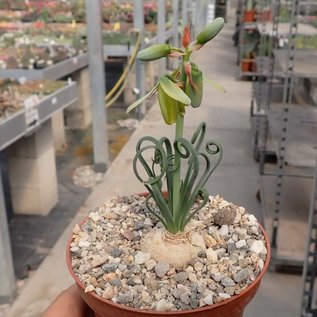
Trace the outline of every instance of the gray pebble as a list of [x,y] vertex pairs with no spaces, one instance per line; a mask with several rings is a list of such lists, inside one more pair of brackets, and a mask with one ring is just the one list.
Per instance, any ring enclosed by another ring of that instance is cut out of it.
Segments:
[[116,272],[114,271],[118,268],[118,264],[116,263],[109,263],[102,265],[102,268],[105,273],[109,273]]
[[117,258],[115,257],[120,257],[123,253],[124,252],[120,249],[118,248],[114,248],[116,249],[112,250],[110,254],[112,255],[110,256]]
[[118,303],[122,304],[126,304],[131,302],[133,301],[133,297],[132,294],[128,293],[124,294],[119,295],[117,299]]
[[112,280],[109,282],[109,283],[114,286],[121,286],[122,284],[120,279],[116,278]]
[[205,251],[201,251],[196,255],[201,258],[206,258],[206,252]]
[[243,269],[241,269],[236,275],[235,273],[234,280],[235,282],[239,283],[243,281],[244,281],[250,277],[251,273],[249,269],[245,268]]
[[155,271],[156,275],[160,278],[164,276],[168,271],[170,269],[170,265],[168,263],[164,262],[158,262],[155,266]]
[[180,297],[180,301],[185,304],[189,305],[190,303],[190,298],[188,294],[181,294]]
[[229,277],[227,276],[223,278],[222,277],[221,284],[225,287],[235,286],[235,282]]
[[186,272],[180,272],[176,274],[174,275],[176,276],[174,276],[177,283],[180,283],[185,281],[189,278],[189,274]]

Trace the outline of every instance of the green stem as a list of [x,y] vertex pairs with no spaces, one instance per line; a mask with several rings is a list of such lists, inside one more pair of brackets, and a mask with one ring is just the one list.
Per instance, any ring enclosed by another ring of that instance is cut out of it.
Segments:
[[[175,150],[174,167],[179,167],[175,171],[173,177],[173,217],[174,221],[180,218],[182,218],[177,215],[183,211],[179,209],[180,204],[180,200],[181,178],[181,159]],[[179,104],[177,113],[176,124],[175,139],[183,137],[184,120],[184,116],[181,110],[184,106],[183,104]],[[186,74],[183,65],[181,68],[180,81],[186,82]],[[186,53],[183,57],[183,62],[189,61],[190,53],[186,48]],[[183,89],[185,92],[185,84]],[[176,222],[175,224],[177,227],[178,225]]]

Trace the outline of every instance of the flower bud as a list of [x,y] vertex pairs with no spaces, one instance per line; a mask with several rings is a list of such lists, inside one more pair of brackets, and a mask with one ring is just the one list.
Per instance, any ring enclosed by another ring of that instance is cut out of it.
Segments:
[[210,23],[197,35],[196,40],[197,44],[203,45],[212,39],[220,32],[224,25],[224,20],[222,17],[218,17]]
[[185,49],[188,46],[191,41],[190,36],[190,31],[188,26],[186,25],[184,29],[184,33],[182,39],[182,45]]
[[140,51],[137,56],[138,59],[142,61],[151,61],[156,60],[160,58],[168,56],[171,52],[171,48],[169,44],[156,44],[158,45],[153,45]]

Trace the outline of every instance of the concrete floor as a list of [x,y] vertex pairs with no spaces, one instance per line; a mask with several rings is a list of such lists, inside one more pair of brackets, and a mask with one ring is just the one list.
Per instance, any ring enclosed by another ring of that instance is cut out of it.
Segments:
[[[237,80],[238,69],[236,65],[236,50],[233,46],[232,37],[235,19],[231,17],[219,37],[196,54],[196,61],[208,77],[216,81],[227,89],[225,94],[206,85],[203,103],[200,108],[188,111],[185,126],[188,128],[186,134],[190,135],[201,120],[205,120],[208,126],[207,137],[220,142],[224,149],[224,157],[223,161],[210,180],[207,188],[212,195],[218,193],[237,204],[245,206],[249,212],[253,213],[260,219],[260,207],[255,195],[258,188],[258,168],[252,157],[252,152],[249,111],[251,94],[251,82]],[[144,190],[141,184],[137,182],[131,167],[136,142],[143,134],[161,136],[162,130],[167,136],[172,134],[172,129],[163,126],[158,107],[154,105],[141,124],[112,164],[104,177],[104,181],[95,188],[85,203],[79,210],[73,221],[61,237],[43,263],[26,285],[8,313],[5,317],[37,317],[55,297],[58,293],[72,283],[65,264],[65,246],[74,224],[79,222],[90,210],[101,204],[112,195],[134,193]],[[256,297],[246,310],[245,317],[265,317],[269,316],[290,317],[299,316],[301,277],[274,273],[267,273]]]

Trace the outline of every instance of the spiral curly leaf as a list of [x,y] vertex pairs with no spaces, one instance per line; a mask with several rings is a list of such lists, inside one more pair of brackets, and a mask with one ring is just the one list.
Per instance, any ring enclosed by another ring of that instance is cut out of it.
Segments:
[[[204,207],[208,200],[208,193],[204,186],[211,174],[219,164],[222,157],[222,149],[220,145],[213,141],[208,141],[203,149],[205,151],[201,153],[201,148],[205,134],[206,129],[206,125],[203,121],[198,127],[192,137],[191,142],[184,138],[177,138],[172,145],[169,139],[165,137],[158,140],[152,137],[147,136],[142,138],[138,143],[136,147],[136,154],[133,163],[134,171],[137,177],[145,186],[148,190],[150,194],[146,201],[149,212],[154,216],[172,233],[176,233],[184,230],[189,221]],[[173,205],[174,192],[173,181],[173,175],[181,167],[175,163],[174,157],[177,156],[182,160],[187,162],[185,174],[180,186],[179,199],[178,204]],[[158,211],[148,203],[151,197],[155,201]],[[163,193],[163,182],[165,179],[167,190],[167,197]],[[138,169],[139,165],[143,168],[144,178]],[[152,159],[145,155],[150,151],[153,155]],[[202,175],[199,177],[200,171]]]

